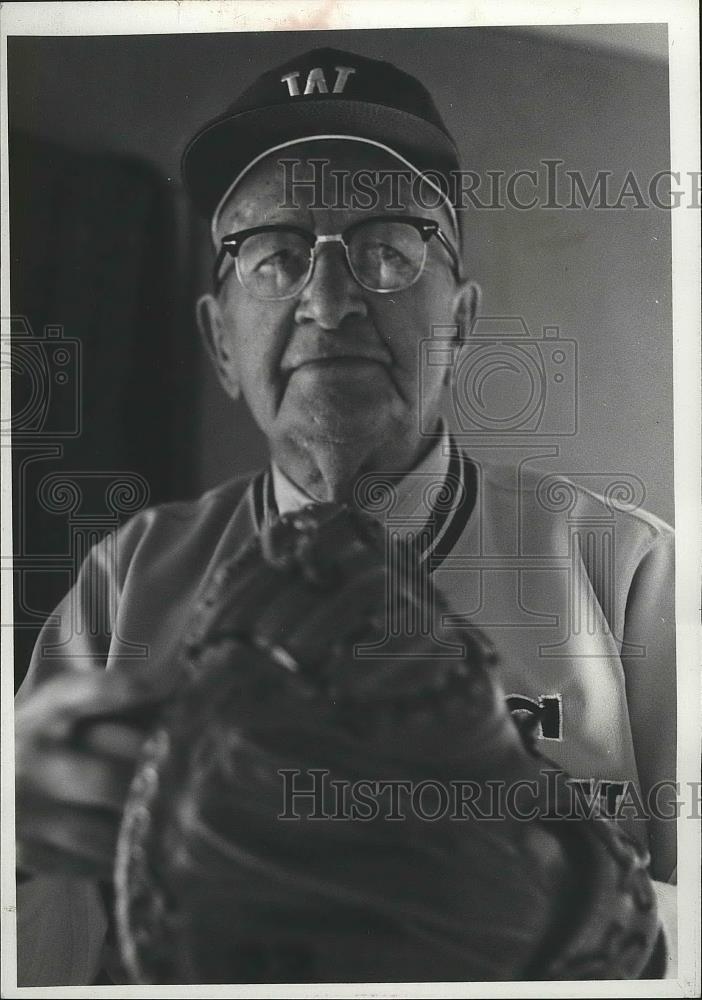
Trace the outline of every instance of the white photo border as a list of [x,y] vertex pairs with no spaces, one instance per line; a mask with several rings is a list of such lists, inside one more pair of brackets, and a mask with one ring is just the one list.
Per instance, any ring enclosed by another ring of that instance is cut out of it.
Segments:
[[[377,0],[248,0],[179,0],[116,2],[4,3],[0,12],[2,81],[0,98],[2,261],[9,262],[7,38],[13,35],[95,35],[392,28],[665,23],[668,27],[671,123],[671,171],[700,172],[699,93],[699,42],[696,4],[691,0],[549,0],[475,0],[471,3],[454,0],[394,0],[380,4]],[[404,996],[427,997],[693,997],[700,993],[700,820],[678,820],[679,961],[677,979],[635,982],[458,984],[454,983],[304,986],[142,987],[85,987],[17,988],[16,979],[12,669],[12,588],[4,571],[2,594],[2,740],[2,995],[9,997],[143,997],[389,997]],[[675,509],[676,513],[676,609],[678,680],[678,780],[686,789],[700,778],[700,636],[699,607],[702,527],[700,523],[700,247],[699,212],[684,204],[672,209]],[[2,448],[2,569],[11,555],[11,449]],[[3,325],[11,314],[9,267],[2,267],[0,309]],[[9,418],[9,371],[2,370],[2,419]]]

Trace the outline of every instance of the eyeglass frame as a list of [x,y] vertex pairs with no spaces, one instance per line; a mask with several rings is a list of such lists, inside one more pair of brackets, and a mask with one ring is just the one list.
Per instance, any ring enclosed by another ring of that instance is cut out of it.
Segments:
[[[308,243],[311,252],[308,272],[301,286],[293,293],[278,297],[262,297],[253,295],[261,301],[284,301],[300,294],[309,283],[314,272],[317,248],[321,244],[337,242],[344,246],[346,262],[355,281],[364,289],[379,294],[388,294],[406,290],[416,283],[422,275],[426,262],[426,247],[432,236],[436,236],[451,258],[453,272],[456,278],[460,278],[460,259],[457,251],[436,221],[414,216],[386,215],[357,220],[338,234],[317,234],[306,228],[283,223],[258,226],[228,234],[222,238],[217,256],[213,266],[213,285],[216,293],[220,292],[225,277],[220,278],[219,273],[227,256],[233,257],[239,284],[248,291],[241,278],[238,263],[238,253],[247,238],[261,233],[281,230],[297,234]],[[365,285],[356,277],[350,260],[347,240],[353,231],[371,222],[383,222],[388,221],[405,223],[415,227],[425,245],[424,259],[418,273],[411,283],[398,289],[373,289]]]

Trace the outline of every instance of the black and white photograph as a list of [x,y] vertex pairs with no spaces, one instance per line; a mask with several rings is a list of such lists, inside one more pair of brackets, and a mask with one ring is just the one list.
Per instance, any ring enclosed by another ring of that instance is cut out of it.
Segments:
[[309,996],[696,997],[700,989],[700,172],[697,9],[689,0],[595,3],[161,2],[2,4],[2,986],[3,996],[170,996]]

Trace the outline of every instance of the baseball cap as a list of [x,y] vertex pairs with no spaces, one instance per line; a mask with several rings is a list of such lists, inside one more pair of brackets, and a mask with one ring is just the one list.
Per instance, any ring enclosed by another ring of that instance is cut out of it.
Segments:
[[184,185],[199,212],[211,219],[243,174],[264,155],[304,139],[343,138],[370,143],[394,155],[417,173],[446,176],[459,168],[459,156],[454,142],[425,86],[419,80],[388,62],[372,59],[339,49],[324,47],[310,50],[261,75],[221,115],[204,126],[187,145],[181,162]]

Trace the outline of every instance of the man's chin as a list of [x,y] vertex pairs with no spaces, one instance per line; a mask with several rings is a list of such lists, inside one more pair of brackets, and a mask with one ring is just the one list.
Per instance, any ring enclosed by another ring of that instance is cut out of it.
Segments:
[[325,445],[348,449],[357,448],[368,442],[376,442],[383,437],[383,428],[377,422],[364,419],[355,420],[347,417],[340,422],[335,416],[317,414],[317,419],[299,419],[289,426],[298,438],[321,446]]
[[342,445],[382,437],[384,429],[394,424],[393,415],[399,401],[393,389],[387,382],[378,384],[375,379],[338,381],[301,378],[296,374],[287,387],[277,416],[290,427],[294,427],[307,438]]

